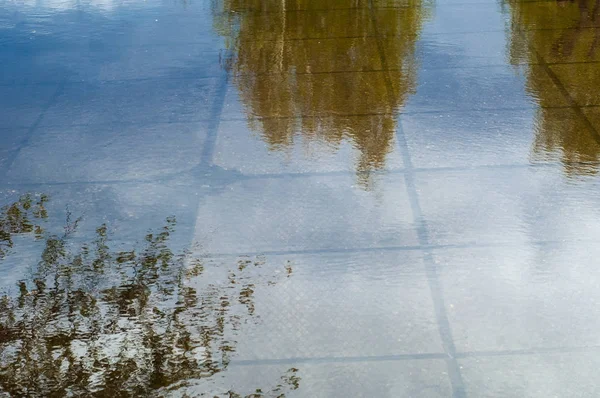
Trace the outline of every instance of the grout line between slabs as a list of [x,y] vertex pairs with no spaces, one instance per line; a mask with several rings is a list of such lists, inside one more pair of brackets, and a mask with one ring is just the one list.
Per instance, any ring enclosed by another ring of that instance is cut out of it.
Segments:
[[[433,256],[429,250],[424,250],[424,259],[427,277],[440,337],[445,354],[445,361],[453,391],[453,398],[467,398],[466,390],[458,362],[456,358],[456,350],[449,322]],[[397,139],[405,170],[404,177],[420,246],[429,246],[429,235],[426,223],[422,213],[415,182],[412,161],[404,133],[398,119],[397,124]],[[378,23],[373,4],[373,0],[369,0],[369,8],[377,40],[377,45],[383,69],[388,69],[388,65],[384,47],[377,29]],[[394,109],[398,104],[389,72],[385,73],[386,90],[390,107]]]
[[[332,356],[316,357],[299,357],[268,359],[253,359],[231,360],[230,366],[250,366],[273,365],[316,364],[375,362],[400,361],[433,360],[444,360],[448,355],[444,353],[408,353],[406,354],[362,356],[354,356],[336,357]],[[567,354],[594,351],[600,350],[600,346],[577,346],[573,347],[560,347],[538,348],[507,350],[477,351],[460,352],[456,353],[456,357],[460,359],[479,358],[486,358],[504,356],[525,356],[532,355]]]

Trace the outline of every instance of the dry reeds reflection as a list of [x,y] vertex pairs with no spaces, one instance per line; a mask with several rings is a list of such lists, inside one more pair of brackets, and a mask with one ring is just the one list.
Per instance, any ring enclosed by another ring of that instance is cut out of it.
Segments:
[[[168,246],[177,221],[169,217],[163,227],[146,235],[143,246],[126,251],[113,251],[107,225],[98,226],[93,241],[78,244],[70,238],[76,232],[79,221],[68,216],[63,236],[48,234],[31,222],[46,217],[44,205],[49,198],[26,196],[1,210],[0,220],[3,242],[13,243],[16,237],[36,236],[44,246],[39,260],[28,278],[19,282],[15,293],[0,295],[0,391],[11,396],[60,397],[64,396],[117,397],[164,396],[174,391],[185,392],[185,388],[198,383],[226,370],[244,324],[255,319],[254,292],[277,281],[257,279],[250,270],[262,267],[262,260],[243,259],[229,272],[226,280],[198,284],[206,270],[204,262],[187,252],[176,253]],[[291,368],[272,389],[261,389],[244,396],[234,391],[221,392],[226,397],[285,396],[285,391],[298,388],[297,369]],[[4,259],[10,258],[12,247],[5,245]],[[289,276],[292,271],[288,266],[283,274]]]

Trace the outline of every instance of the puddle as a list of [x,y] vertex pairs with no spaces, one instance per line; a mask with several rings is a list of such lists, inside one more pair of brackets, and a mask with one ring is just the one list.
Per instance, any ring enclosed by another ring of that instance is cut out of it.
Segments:
[[0,8],[0,206],[0,396],[192,396],[255,397],[540,396],[598,395],[597,366],[600,273],[597,264],[600,230],[600,94],[600,7],[597,1],[383,0],[270,1],[246,0],[186,1],[60,1],[4,2]]

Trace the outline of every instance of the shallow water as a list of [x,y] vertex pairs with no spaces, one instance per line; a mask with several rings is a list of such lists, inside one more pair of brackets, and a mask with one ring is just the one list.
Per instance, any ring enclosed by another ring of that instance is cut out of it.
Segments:
[[12,396],[207,396],[372,397],[598,396],[600,284],[600,179],[600,3],[596,0],[551,1],[437,0],[272,1],[268,0],[0,1],[0,205],[0,290],[0,391]]

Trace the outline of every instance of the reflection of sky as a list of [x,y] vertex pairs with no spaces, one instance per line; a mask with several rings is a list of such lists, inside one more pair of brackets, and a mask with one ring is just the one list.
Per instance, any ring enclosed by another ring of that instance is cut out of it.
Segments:
[[[400,119],[414,167],[424,168],[486,166],[493,165],[528,164],[536,125],[536,101],[525,92],[525,75],[507,63],[507,38],[499,23],[489,25],[498,30],[487,33],[457,33],[441,34],[447,31],[447,13],[443,13],[442,23],[436,18],[426,26],[417,50],[421,67],[417,91],[409,100]],[[450,15],[448,21],[457,17]]]
[[[397,114],[397,134],[385,166],[368,190],[358,184],[355,172],[357,150],[346,142],[338,146],[297,138],[287,152],[271,151],[261,136],[249,130],[238,90],[220,66],[224,39],[214,34],[209,3],[157,2],[72,2],[4,3],[0,12],[0,62],[3,66],[0,103],[0,199],[4,204],[29,191],[49,194],[49,223],[59,233],[67,211],[85,217],[74,240],[87,239],[98,225],[107,221],[117,246],[136,242],[171,214],[179,219],[176,247],[199,239],[203,252],[219,255],[266,253],[277,264],[288,260],[294,262],[294,277],[257,295],[257,311],[263,317],[241,345],[234,372],[240,385],[248,385],[281,364],[306,368],[304,396],[348,396],[347,385],[360,378],[372,396],[407,396],[423,390],[426,396],[449,396],[447,341],[439,333],[440,312],[447,316],[459,353],[597,345],[597,255],[586,242],[600,234],[597,179],[568,179],[553,159],[533,161],[532,145],[539,128],[537,100],[526,88],[526,73],[508,63],[506,19],[496,4],[454,5],[442,0],[424,28],[416,47],[418,66],[415,90]],[[25,276],[26,266],[35,261],[39,247],[24,239],[17,242],[16,255],[0,263],[1,288]],[[466,385],[477,396],[481,376],[474,356],[459,357]],[[431,298],[431,275],[425,270],[439,267],[439,285],[447,301]],[[533,363],[534,373],[555,374],[554,365]],[[492,370],[509,365],[487,357],[483,361]],[[566,104],[558,92],[544,99],[557,106]],[[500,371],[506,385],[523,383]],[[317,375],[330,370],[330,378]]]
[[[0,163],[2,203],[7,204],[25,192],[47,193],[51,198],[48,223],[59,233],[66,217],[65,205],[75,215],[84,215],[84,221],[76,239],[86,239],[102,222],[108,222],[115,238],[123,242],[141,241],[146,230],[159,227],[166,217],[173,214],[179,216],[180,238],[188,242],[199,197],[209,189],[201,180],[206,172],[198,171],[211,113],[211,104],[222,73],[219,64],[220,41],[212,32],[210,5],[163,4],[156,2],[131,3],[123,2],[78,3],[57,1],[28,3],[3,3],[0,14],[0,61],[3,65],[0,122]],[[2,286],[8,286],[24,275],[25,264],[38,262],[22,248],[32,246],[25,240],[1,266]]]
[[54,11],[68,11],[76,9],[82,5],[85,7],[98,12],[108,12],[113,11],[122,3],[121,1],[105,0],[94,0],[87,2],[74,1],[56,0],[25,0],[23,1],[15,2],[20,7],[34,7],[40,9],[50,9]]
[[81,3],[59,2],[48,4],[42,2],[34,7],[10,3],[3,7],[0,41],[2,48],[0,55],[4,69],[3,80],[29,83],[66,81],[102,81],[155,78],[187,77],[191,78],[218,73],[218,52],[222,42],[212,31],[210,9],[208,5],[187,6],[182,3],[166,6],[153,2],[128,3],[115,2],[108,11],[94,3]]

